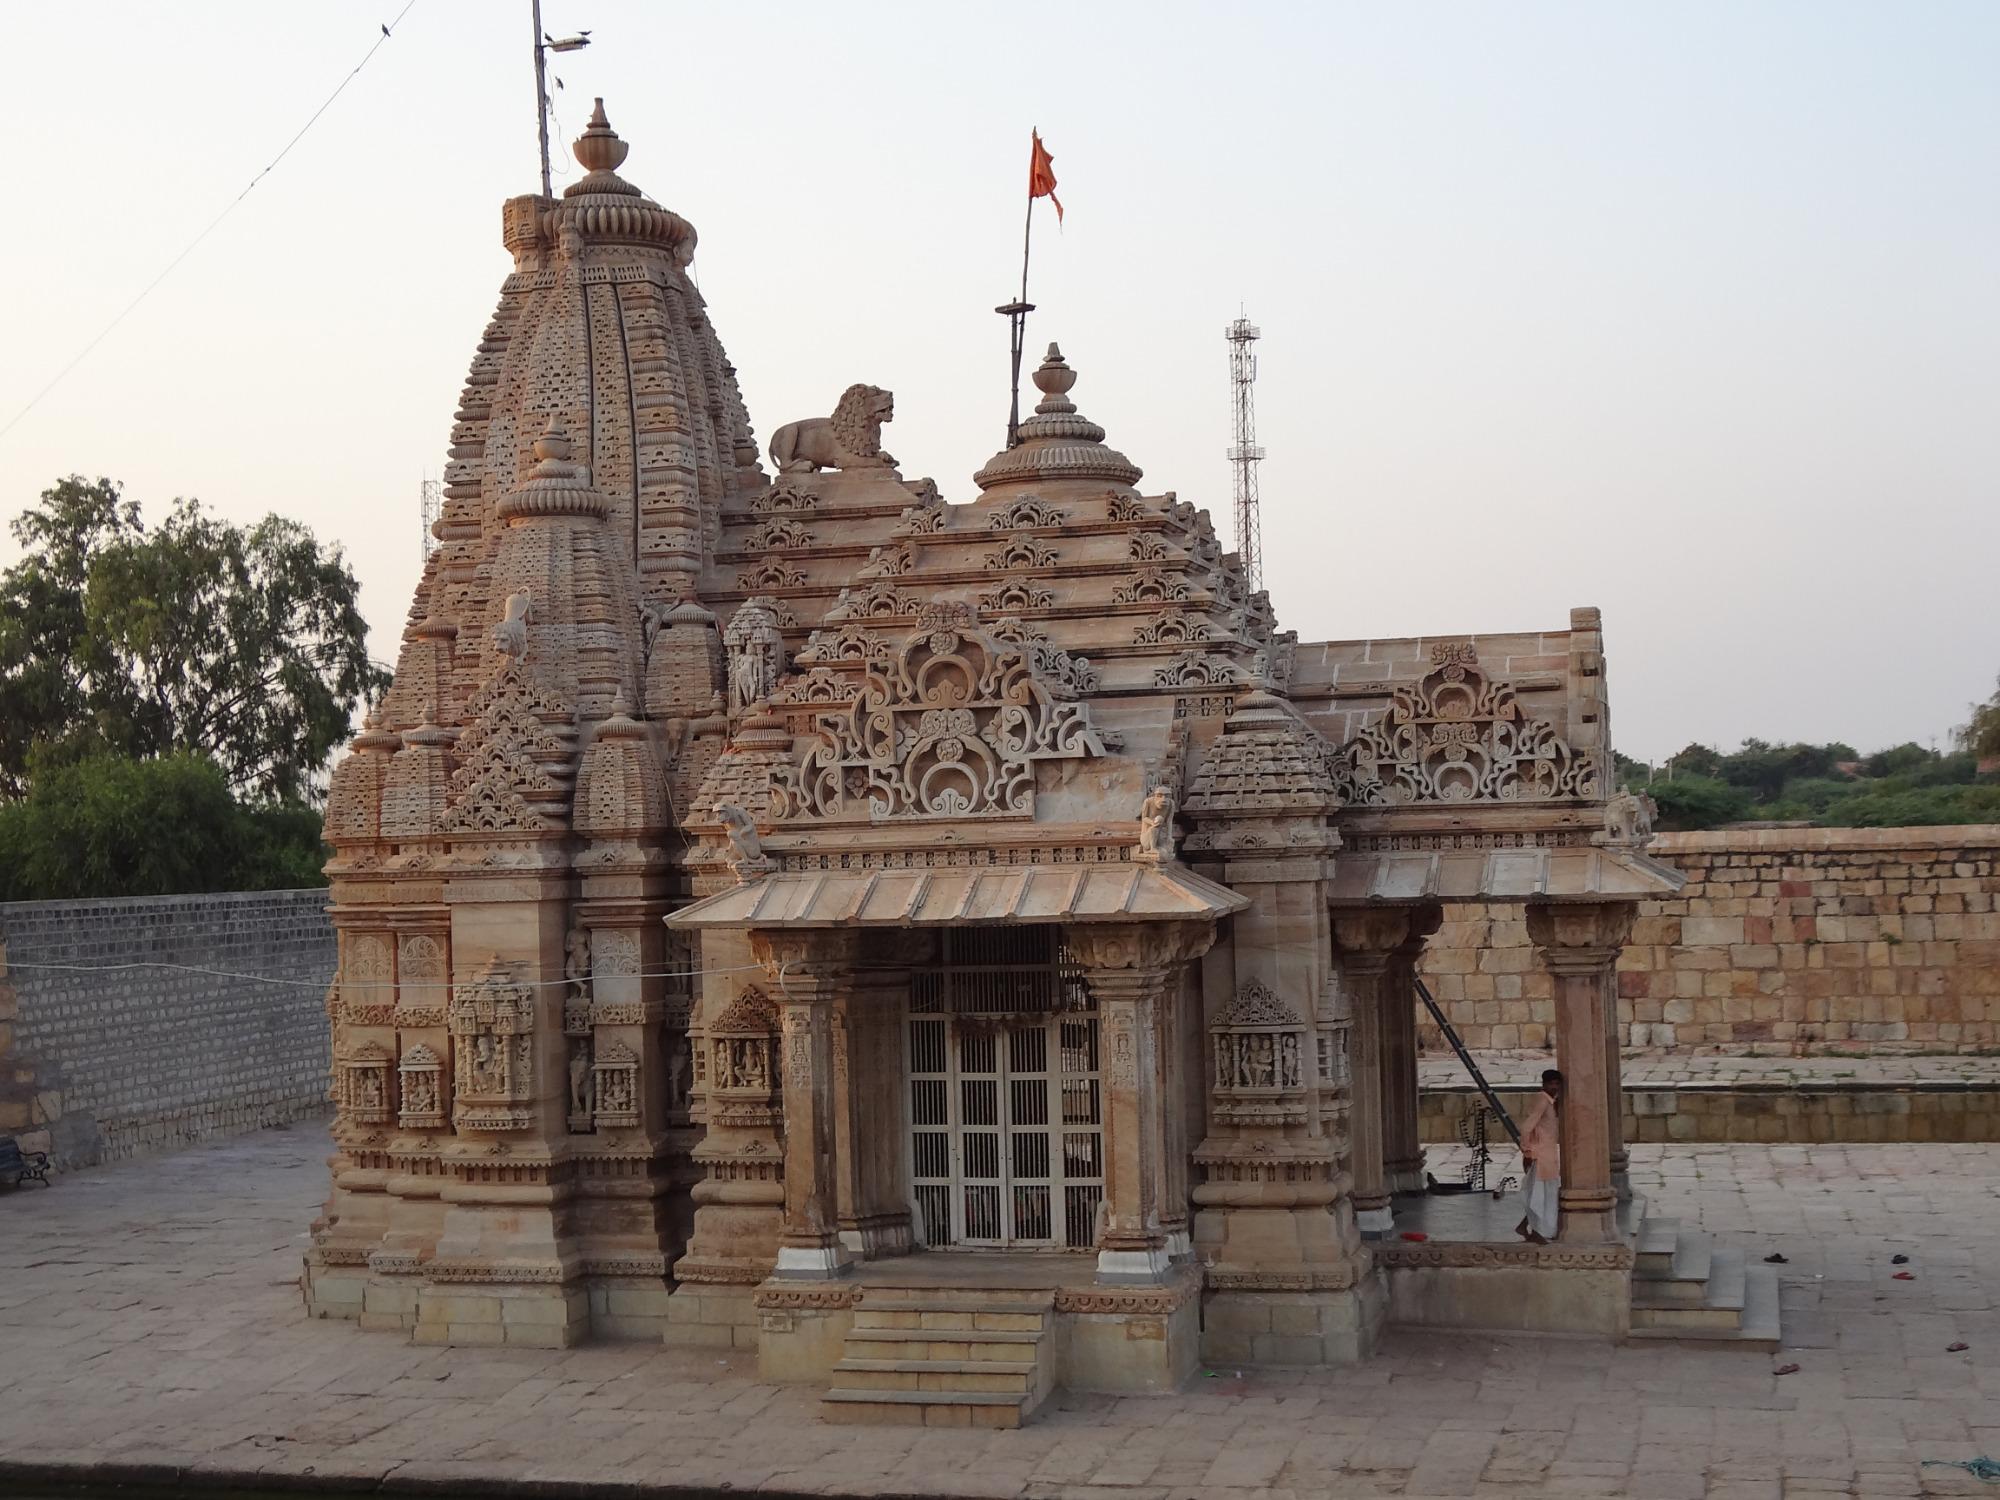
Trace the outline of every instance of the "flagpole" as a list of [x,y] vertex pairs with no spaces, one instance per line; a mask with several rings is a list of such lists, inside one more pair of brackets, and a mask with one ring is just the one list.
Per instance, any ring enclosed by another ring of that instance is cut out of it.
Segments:
[[1007,429],[1006,446],[1008,450],[1018,444],[1020,380],[1025,338],[1025,317],[1034,307],[1027,300],[1027,293],[1034,198],[1030,195],[1024,229],[1023,264],[1020,299],[1016,302],[998,307],[995,311],[1010,318],[1010,412]]

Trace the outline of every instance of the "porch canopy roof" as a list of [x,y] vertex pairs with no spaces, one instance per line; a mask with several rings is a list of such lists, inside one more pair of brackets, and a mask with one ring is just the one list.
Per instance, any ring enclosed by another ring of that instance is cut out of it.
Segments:
[[1177,864],[1132,862],[1094,865],[960,867],[900,870],[793,871],[772,874],[695,902],[666,918],[669,927],[694,929],[966,926],[985,923],[1000,924],[1215,920],[1248,906],[1248,899]]
[[1422,901],[1612,901],[1672,897],[1685,885],[1685,875],[1631,847],[1592,846],[1578,847],[1338,852],[1328,899],[1340,905],[1395,904]]

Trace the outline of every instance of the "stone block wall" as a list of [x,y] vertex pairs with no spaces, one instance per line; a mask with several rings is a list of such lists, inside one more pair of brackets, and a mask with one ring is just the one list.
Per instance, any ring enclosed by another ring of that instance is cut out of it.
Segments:
[[[1712,1048],[1763,1053],[1802,1051],[1970,1051],[2000,1046],[2000,825],[1935,828],[1751,830],[1659,835],[1650,852],[1689,877],[1678,899],[1644,903],[1618,973],[1621,1032],[1627,1045],[1645,1048]],[[1468,1046],[1477,1050],[1540,1049],[1552,1043],[1553,1002],[1517,906],[1451,906],[1423,961],[1425,980]],[[1443,1045],[1420,1011],[1425,1047]]]
[[[50,1150],[58,1166],[75,1168],[318,1114],[328,1107],[331,1050],[323,996],[335,967],[335,944],[324,889],[0,905],[0,1134],[16,1134],[30,1147]],[[261,978],[234,978],[158,966],[110,970],[102,966],[135,963],[181,965]]]

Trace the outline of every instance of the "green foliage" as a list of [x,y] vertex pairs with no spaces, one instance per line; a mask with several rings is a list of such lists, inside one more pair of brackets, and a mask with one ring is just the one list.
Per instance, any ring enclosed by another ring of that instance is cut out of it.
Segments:
[[2000,683],[1996,683],[1996,693],[1985,703],[1972,706],[1968,723],[1959,730],[1957,736],[1960,748],[1978,758],[2000,757]]
[[247,529],[217,521],[192,500],[177,501],[165,522],[149,532],[114,480],[62,480],[12,524],[26,555],[0,578],[0,795],[21,796],[35,767],[73,763],[102,751],[141,758],[185,751],[213,758],[235,792],[284,801],[303,799],[348,731],[354,707],[386,686],[387,674],[369,662],[356,580],[337,547],[322,548],[305,528],[273,515]]
[[1672,780],[1656,779],[1648,789],[1658,808],[1654,826],[1663,831],[1688,831],[1714,827],[1723,823],[1743,820],[1750,816],[1751,800],[1749,794],[1740,788],[1710,777],[1677,774]]
[[1960,732],[1961,749],[1944,754],[1910,742],[1863,757],[1847,744],[1775,744],[1752,738],[1727,755],[1697,744],[1683,750],[1649,780],[1628,770],[1634,763],[1619,758],[1619,771],[1628,784],[1648,790],[1660,808],[1656,825],[1664,830],[1692,830],[1745,821],[1809,822],[1822,826],[1897,826],[1992,821],[2000,816],[2000,779],[1979,779],[1970,730]]
[[320,868],[330,853],[321,842],[319,813],[310,807],[242,805],[234,798],[223,770],[206,757],[182,752],[142,760],[100,752],[71,762],[38,768],[25,798],[0,806],[0,900],[36,900],[298,887],[325,884]]

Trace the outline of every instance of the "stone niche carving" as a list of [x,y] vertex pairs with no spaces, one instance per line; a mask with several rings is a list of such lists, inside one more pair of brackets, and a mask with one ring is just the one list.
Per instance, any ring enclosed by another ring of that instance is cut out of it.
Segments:
[[1038,527],[1061,526],[1067,521],[1067,512],[1031,494],[1026,494],[992,513],[988,525],[991,531],[1005,531]]
[[1297,1011],[1260,980],[1245,983],[1211,1028],[1214,1063],[1212,1090],[1214,1119],[1237,1125],[1299,1125],[1306,1121],[1307,1062],[1305,1053],[1307,1026]]
[[449,1020],[458,1065],[453,1072],[456,1086],[455,1124],[461,1129],[495,1131],[526,1129],[532,1125],[534,1001],[532,991],[520,982],[511,967],[495,959],[475,982],[455,988]]
[[781,1083],[775,1037],[779,1027],[775,1007],[761,988],[749,986],[706,1027],[706,1051],[709,1061],[705,1083],[710,1124],[743,1128],[776,1124]]
[[341,1062],[341,1106],[346,1119],[356,1124],[378,1124],[390,1122],[394,1115],[389,1080],[391,1062],[388,1050],[379,1043],[368,1042],[353,1050]]
[[406,1130],[442,1129],[446,1123],[443,1101],[445,1097],[443,1058],[427,1044],[418,1043],[404,1052],[399,1063],[400,1127]]
[[640,1124],[638,1075],[639,1063],[637,1056],[626,1043],[614,1039],[598,1048],[594,1064],[595,1124],[601,1128],[635,1127]]
[[410,934],[401,938],[398,964],[399,1024],[420,1024],[407,1019],[410,1014],[422,1013],[427,1019],[434,1014],[441,1023],[446,997],[445,939],[441,936]]
[[1002,613],[1054,607],[1054,592],[1028,580],[1012,579],[979,595],[980,608],[991,612]]
[[729,708],[737,713],[767,699],[775,688],[782,668],[782,637],[772,608],[773,600],[758,595],[743,602],[732,616],[724,638],[728,661]]
[[1082,702],[1063,702],[1036,670],[1028,648],[1003,644],[977,627],[975,613],[962,603],[928,605],[892,660],[869,662],[859,695],[849,710],[819,715],[803,763],[780,772],[772,796],[778,819],[866,816],[874,819],[1032,816],[1035,766],[1040,761],[1102,755],[1106,750]]
[[1415,685],[1397,688],[1385,715],[1346,744],[1333,759],[1333,770],[1348,805],[1383,806],[1434,803],[1594,800],[1600,796],[1601,770],[1594,752],[1576,750],[1558,736],[1549,722],[1528,716],[1517,701],[1513,684],[1487,676],[1470,644],[1442,642],[1431,647],[1432,670]]

